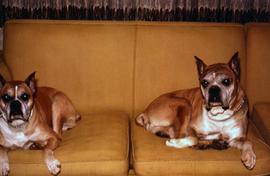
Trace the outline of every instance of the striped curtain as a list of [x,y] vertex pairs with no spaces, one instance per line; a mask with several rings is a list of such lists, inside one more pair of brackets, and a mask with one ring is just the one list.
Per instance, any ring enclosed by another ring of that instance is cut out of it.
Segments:
[[235,22],[239,23],[254,22],[270,22],[270,0],[0,0],[0,26],[2,26],[6,20],[11,19],[70,19],[93,20],[131,20],[154,21],[196,21],[219,22]]

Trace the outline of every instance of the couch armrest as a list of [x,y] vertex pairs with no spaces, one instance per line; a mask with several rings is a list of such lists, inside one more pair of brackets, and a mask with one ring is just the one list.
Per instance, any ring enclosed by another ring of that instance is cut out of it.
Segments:
[[253,111],[251,117],[253,119],[251,119],[259,131],[261,135],[265,140],[268,145],[270,145],[270,102],[266,103],[256,103],[253,108]]

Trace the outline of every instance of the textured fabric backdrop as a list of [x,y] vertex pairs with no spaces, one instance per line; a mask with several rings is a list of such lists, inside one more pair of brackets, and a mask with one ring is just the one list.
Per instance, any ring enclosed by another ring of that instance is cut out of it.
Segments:
[[7,19],[19,19],[23,18],[32,19],[78,19],[101,20],[134,20],[157,21],[199,21],[222,22],[235,22],[244,23],[252,21],[270,21],[270,0],[0,0],[0,14],[1,18],[0,23],[0,27]]

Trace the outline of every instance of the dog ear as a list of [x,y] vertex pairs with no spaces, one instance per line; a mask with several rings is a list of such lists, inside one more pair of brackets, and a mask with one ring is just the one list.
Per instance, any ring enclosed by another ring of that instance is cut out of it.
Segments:
[[233,71],[236,75],[239,80],[240,78],[240,60],[238,54],[238,52],[236,52],[232,57],[229,62],[228,64],[229,66]]
[[26,78],[25,83],[29,86],[33,93],[34,95],[36,92],[36,85],[35,72],[32,73]]
[[2,75],[0,73],[0,89],[5,85],[6,81]]
[[196,56],[194,56],[196,60],[197,68],[199,77],[204,73],[206,65],[201,59]]
[[144,115],[146,114],[141,113],[143,114],[141,114],[138,116],[137,116],[135,120],[137,125],[139,125],[143,127],[145,127],[145,126],[148,122],[148,118]]

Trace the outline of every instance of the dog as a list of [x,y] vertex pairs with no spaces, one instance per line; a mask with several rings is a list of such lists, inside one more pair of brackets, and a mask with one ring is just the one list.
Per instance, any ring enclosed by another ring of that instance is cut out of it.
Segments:
[[256,156],[253,150],[252,143],[247,138],[247,132],[248,118],[247,120],[248,105],[247,98],[243,90],[240,86],[240,60],[238,56],[238,51],[232,57],[228,63],[219,63],[211,65],[207,65],[199,58],[195,55],[200,87],[186,90],[180,90],[164,94],[155,99],[143,112],[135,118],[136,124],[143,127],[148,131],[162,137],[170,137],[166,142],[166,146],[178,148],[192,147],[196,149],[204,149],[208,148],[223,149],[230,147],[234,147],[241,150],[241,159],[244,165],[248,169],[253,169],[256,163]]
[[58,175],[61,170],[61,164],[54,156],[54,151],[60,144],[62,131],[70,129],[76,125],[76,122],[82,117],[75,109],[68,97],[63,93],[53,88],[45,87],[37,87],[35,76],[35,72],[34,72],[28,76],[25,81],[6,81],[0,74],[0,110],[1,114],[0,123],[0,164],[1,174],[5,176],[9,174],[9,162],[7,152],[14,149],[41,149],[44,153],[44,159],[49,171],[53,175]]

